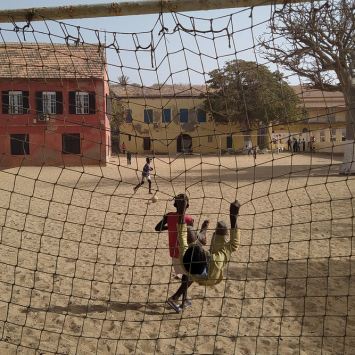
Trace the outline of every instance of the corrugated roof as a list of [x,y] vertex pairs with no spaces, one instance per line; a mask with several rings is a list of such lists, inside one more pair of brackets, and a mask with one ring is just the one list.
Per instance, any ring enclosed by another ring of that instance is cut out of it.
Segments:
[[[207,90],[205,85],[162,85],[164,86],[155,85],[148,87],[142,87],[129,84],[125,86],[121,85],[111,86],[116,95],[122,99],[135,98],[155,98],[166,97],[170,98],[177,97],[197,97],[202,93],[206,93]],[[299,105],[308,108],[322,108],[340,106],[344,106],[345,104],[342,92],[323,92],[319,90],[310,90],[298,85],[296,86],[291,86],[295,91],[297,95],[303,102]]]
[[104,72],[104,50],[93,44],[81,44],[77,45],[73,44],[29,43],[6,43],[0,45],[0,78],[27,78],[25,79],[61,78],[65,79],[72,78],[80,79],[81,78],[103,78]]
[[111,88],[117,96],[124,99],[127,98],[155,98],[166,97],[170,98],[177,97],[198,97],[201,93],[205,93],[207,90],[205,85],[162,85],[164,86],[155,85],[148,87],[142,87],[129,84],[125,86],[121,85],[113,86]]
[[300,106],[307,108],[319,108],[324,109],[322,108],[341,107],[345,107],[345,103],[344,100],[331,100],[325,99],[327,100],[313,101],[310,102],[306,100]]
[[343,93],[339,92],[329,92],[318,90],[310,89],[297,85],[292,87],[295,91],[298,97],[302,100],[302,104],[300,106],[310,109],[320,108],[321,109],[333,107],[345,107],[345,103]]
[[295,91],[301,100],[303,96],[304,99],[311,98],[331,98],[329,97],[335,98],[339,98],[343,99],[343,93],[339,92],[329,92],[318,90],[313,89],[309,89],[303,86],[299,85],[291,85],[291,86]]

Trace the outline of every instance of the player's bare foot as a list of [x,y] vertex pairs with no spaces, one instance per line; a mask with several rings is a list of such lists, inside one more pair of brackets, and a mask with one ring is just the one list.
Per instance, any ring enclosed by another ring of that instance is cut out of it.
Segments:
[[192,306],[192,302],[188,300],[185,300],[181,306],[180,307],[180,308],[185,309],[186,309],[191,306]]
[[167,303],[168,303],[170,307],[174,309],[176,313],[180,313],[181,309],[177,302],[172,299],[172,297],[170,297],[169,299],[168,297]]
[[200,232],[206,231],[209,227],[210,221],[211,220],[205,220],[202,225],[201,228]]
[[206,245],[207,243],[207,231],[209,227],[210,222],[209,220],[205,220],[202,225],[200,231],[197,235],[197,237],[201,244]]

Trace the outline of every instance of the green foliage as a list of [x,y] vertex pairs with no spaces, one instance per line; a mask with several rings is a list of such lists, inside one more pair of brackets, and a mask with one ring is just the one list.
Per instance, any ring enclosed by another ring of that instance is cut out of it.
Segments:
[[120,85],[126,85],[128,84],[130,80],[128,76],[123,75],[119,77],[118,76],[118,81]]
[[239,123],[244,130],[250,130],[269,123],[289,123],[296,120],[300,114],[297,106],[300,102],[295,92],[283,78],[283,75],[278,71],[272,72],[265,66],[253,62],[249,62],[241,60],[233,60],[226,63],[222,69],[213,70],[209,75],[211,79],[207,82],[209,89],[207,94],[200,95],[205,99],[203,105],[204,110],[211,112],[213,120],[220,123]]
[[120,131],[120,125],[124,122],[125,118],[125,111],[126,111],[125,107],[114,94],[111,90],[110,94],[111,108],[110,122],[111,130],[111,131],[113,135],[118,135]]

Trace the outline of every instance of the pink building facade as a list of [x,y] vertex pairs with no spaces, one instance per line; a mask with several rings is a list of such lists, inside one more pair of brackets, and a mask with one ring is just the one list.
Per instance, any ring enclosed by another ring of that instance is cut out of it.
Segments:
[[0,169],[26,165],[54,165],[66,166],[105,165],[110,158],[111,147],[110,128],[107,112],[109,89],[104,51],[93,45],[39,44],[12,43],[0,47],[0,102],[1,106],[0,119]]

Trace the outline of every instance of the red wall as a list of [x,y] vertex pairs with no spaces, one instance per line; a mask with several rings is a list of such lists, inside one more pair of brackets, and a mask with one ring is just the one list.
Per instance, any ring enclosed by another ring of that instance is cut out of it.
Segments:
[[[96,164],[105,165],[110,156],[110,135],[109,122],[106,113],[106,97],[109,93],[109,88],[106,73],[102,80],[93,79],[71,80],[14,80],[0,81],[0,91],[29,91],[29,112],[20,115],[14,114],[3,114],[1,109],[2,103],[2,97],[0,94],[0,168],[7,168],[21,165],[79,165]],[[61,91],[63,95],[63,114],[57,115],[51,115],[51,120],[46,122],[40,122],[37,117],[35,91]],[[83,115],[69,114],[69,91],[79,91],[95,92],[95,114]],[[30,154],[25,156],[17,156],[11,155],[10,144],[10,134],[29,134],[29,146]],[[80,133],[81,143],[81,154],[62,154],[62,133]]]

